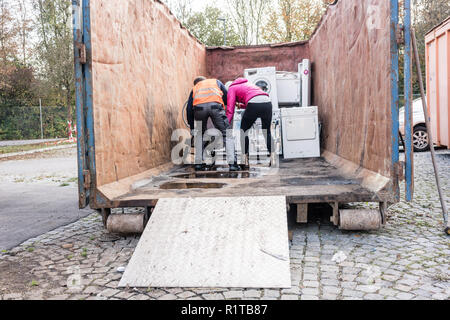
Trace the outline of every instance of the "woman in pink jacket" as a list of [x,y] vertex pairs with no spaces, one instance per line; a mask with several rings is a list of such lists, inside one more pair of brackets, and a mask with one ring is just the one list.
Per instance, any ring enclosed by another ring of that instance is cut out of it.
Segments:
[[[271,155],[272,145],[271,129],[272,115],[272,103],[268,94],[255,85],[248,83],[248,80],[244,78],[237,78],[230,86],[228,90],[227,100],[227,107],[226,114],[230,124],[232,124],[236,103],[240,103],[245,111],[242,118],[241,125],[241,130],[246,132],[251,128],[258,118],[260,118],[262,122],[262,128],[266,134],[266,143],[269,154]],[[245,165],[248,166],[249,143],[248,134],[245,137],[245,156]]]

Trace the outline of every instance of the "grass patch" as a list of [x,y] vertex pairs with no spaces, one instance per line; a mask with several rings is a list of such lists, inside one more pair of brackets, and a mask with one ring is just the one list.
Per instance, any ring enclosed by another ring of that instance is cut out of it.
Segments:
[[87,257],[87,249],[85,248],[84,247],[80,255],[85,258]]
[[36,249],[33,247],[28,247],[27,250],[28,252],[32,252]]
[[30,284],[30,286],[34,287],[39,285],[39,284],[36,280],[32,280]]
[[69,183],[65,182],[61,184],[60,183],[60,187],[65,187],[71,185]]
[[61,143],[57,144],[53,142],[54,143],[49,142],[51,143],[30,144],[26,145],[14,146],[4,146],[0,147],[0,154],[4,154],[13,153],[23,152],[41,149],[64,145],[70,145],[74,143]]

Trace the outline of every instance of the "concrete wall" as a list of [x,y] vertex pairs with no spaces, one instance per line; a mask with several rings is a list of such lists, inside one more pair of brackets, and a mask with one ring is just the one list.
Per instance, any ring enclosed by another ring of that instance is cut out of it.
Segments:
[[391,124],[390,99],[391,95],[390,78],[390,2],[386,0],[366,0],[360,1],[340,0],[336,6],[330,6],[319,27],[309,42],[311,58],[313,65],[314,104],[319,106],[321,120],[323,121],[324,149],[365,168],[389,177],[392,173],[391,162]]
[[244,69],[261,67],[274,66],[280,71],[287,71],[298,72],[298,63],[304,59],[309,57],[309,47],[307,42],[298,42],[280,45],[246,46],[242,47],[228,48],[217,47],[213,48],[207,48],[207,56],[206,56],[208,76],[220,79],[224,83],[243,76]]
[[98,187],[142,172],[169,161],[172,146],[170,139],[173,129],[184,128],[181,111],[191,89],[193,80],[196,75],[206,73],[206,57],[205,48],[185,30],[165,6],[158,1],[150,0],[97,0],[91,2],[92,57],[93,83],[93,105],[94,111],[97,183]]

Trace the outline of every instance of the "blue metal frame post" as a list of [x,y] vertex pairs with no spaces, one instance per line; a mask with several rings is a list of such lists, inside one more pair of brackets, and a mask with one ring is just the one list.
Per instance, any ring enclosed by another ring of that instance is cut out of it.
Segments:
[[81,59],[81,48],[83,41],[81,11],[81,0],[72,0],[73,31],[74,43],[74,62],[76,109],[77,121],[77,149],[78,171],[79,206],[80,208],[84,208],[88,205],[89,199],[89,190],[85,189],[84,171],[87,167],[86,158],[85,131],[83,92],[84,86],[83,67]]
[[84,75],[85,79],[84,84],[85,90],[84,97],[87,140],[88,156],[91,187],[91,197],[94,196],[93,200],[95,201],[95,194],[96,178],[95,147],[94,130],[93,107],[92,69],[92,57],[91,34],[90,4],[90,0],[83,0],[83,40],[86,52],[86,63],[84,67]]
[[414,161],[414,157],[412,141],[412,86],[411,82],[412,60],[411,31],[411,0],[404,0],[404,32],[405,42],[404,65],[404,77],[405,111],[405,170],[406,192],[406,201],[412,201],[414,189],[414,177],[413,173]]

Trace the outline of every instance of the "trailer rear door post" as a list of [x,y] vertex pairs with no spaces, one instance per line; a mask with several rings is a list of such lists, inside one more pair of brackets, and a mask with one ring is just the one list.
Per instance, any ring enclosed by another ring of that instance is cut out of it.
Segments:
[[[412,61],[411,38],[410,28],[411,24],[411,5],[410,0],[404,0],[404,26],[399,25],[399,0],[391,0],[391,92],[391,108],[392,130],[391,134],[392,148],[392,164],[394,169],[395,183],[395,198],[400,201],[399,179],[404,176],[405,178],[405,197],[407,201],[412,201],[414,189],[414,173],[412,134],[412,94],[411,71]],[[405,158],[404,167],[399,158],[399,36],[399,31],[403,31],[405,48],[404,53],[404,79],[405,113]]]
[[81,0],[72,0],[73,29],[74,45],[74,52],[75,86],[77,125],[77,149],[78,171],[79,207],[84,209],[89,203],[89,196],[90,192],[88,183],[91,179],[86,174],[89,170],[87,160],[86,139],[85,126],[86,128],[85,115],[84,92],[85,92],[84,81],[84,65],[86,61],[85,47],[83,41],[83,25]]
[[90,4],[90,0],[83,0],[83,39],[86,50],[86,64],[84,67],[84,76],[85,80],[84,84],[85,88],[85,95],[84,99],[85,103],[85,110],[86,128],[87,140],[88,158],[90,181],[90,189],[95,192],[96,180],[95,144],[94,135],[93,103],[92,74],[92,57],[91,34]]
[[79,207],[84,208],[90,203],[95,192],[94,184],[96,180],[95,171],[96,173],[95,156],[94,133],[92,90],[91,38],[90,15],[90,0],[72,0],[74,51],[75,85],[77,124],[77,151],[78,169]]

